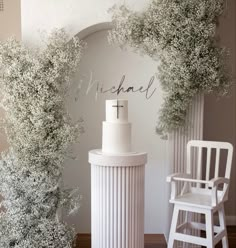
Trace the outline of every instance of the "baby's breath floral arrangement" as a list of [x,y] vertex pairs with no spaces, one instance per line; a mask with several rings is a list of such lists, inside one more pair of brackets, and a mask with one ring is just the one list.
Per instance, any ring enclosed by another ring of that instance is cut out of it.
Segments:
[[125,5],[119,6],[114,6],[112,9],[114,28],[110,31],[108,39],[112,43],[117,43],[121,46],[129,45],[142,53],[150,56],[154,59],[158,60],[158,74],[163,90],[165,93],[164,102],[160,112],[159,122],[157,126],[157,132],[164,135],[182,126],[186,126],[186,116],[190,105],[194,96],[199,93],[209,93],[213,91],[223,94],[227,92],[231,82],[225,64],[225,49],[218,46],[216,34],[216,29],[218,21],[218,17],[222,14],[224,7],[224,0],[152,0],[148,8],[144,11],[140,13],[128,9]]
[[5,112],[5,117],[3,123],[10,147],[8,151],[2,153],[2,159],[0,163],[0,193],[4,198],[0,206],[5,209],[0,214],[0,247],[5,248],[73,248],[74,230],[61,221],[59,221],[58,213],[59,208],[66,206],[69,215],[78,209],[79,194],[74,190],[62,189],[61,184],[64,159],[67,155],[70,144],[78,139],[82,123],[73,123],[65,107],[65,100],[70,82],[70,77],[77,67],[80,60],[83,44],[77,39],[69,40],[64,30],[56,30],[47,40],[42,49],[29,49],[19,42],[13,39],[0,43],[0,65],[1,71],[0,84],[2,97],[1,105]]

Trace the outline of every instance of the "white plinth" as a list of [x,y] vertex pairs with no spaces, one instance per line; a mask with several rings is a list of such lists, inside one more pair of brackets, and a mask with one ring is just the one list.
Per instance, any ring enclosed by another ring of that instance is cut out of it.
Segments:
[[92,248],[144,248],[144,187],[145,165],[147,161],[147,153],[129,153],[122,155],[113,155],[103,154],[101,150],[94,150],[89,152],[89,161],[91,164],[91,182],[92,236]]

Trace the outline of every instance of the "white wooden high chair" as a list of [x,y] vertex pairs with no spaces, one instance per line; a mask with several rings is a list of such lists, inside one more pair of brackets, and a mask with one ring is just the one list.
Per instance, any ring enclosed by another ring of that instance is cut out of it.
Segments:
[[[222,241],[223,248],[228,248],[228,243],[226,226],[225,221],[224,203],[228,197],[228,193],[232,160],[233,151],[233,147],[230,143],[222,142],[215,142],[207,141],[193,140],[188,142],[187,147],[187,174],[179,174],[177,173],[167,177],[167,181],[171,183],[171,194],[170,203],[174,203],[174,208],[168,244],[168,248],[172,248],[175,240],[199,245],[205,246],[209,248],[213,248],[221,239]],[[194,236],[189,234],[189,229],[206,230],[206,238]],[[205,215],[205,223],[194,222],[191,218],[191,213],[196,213]],[[184,211],[186,217],[183,223],[178,223],[178,218],[180,211]],[[192,164],[196,156],[197,160],[197,172],[192,172]],[[219,225],[214,224],[214,213],[218,213],[219,221]],[[206,150],[206,163],[203,163],[202,155],[203,155]],[[179,195],[177,183],[181,183],[182,185]],[[218,176],[223,173],[223,177]],[[202,175],[205,176],[204,181]],[[225,163],[222,162],[225,158]]]

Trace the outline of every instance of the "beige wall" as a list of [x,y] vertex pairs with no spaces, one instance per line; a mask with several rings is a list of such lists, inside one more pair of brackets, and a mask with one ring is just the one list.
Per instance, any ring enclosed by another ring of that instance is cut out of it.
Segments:
[[[234,80],[234,85],[230,92],[229,97],[220,98],[214,95],[205,96],[204,128],[204,139],[209,140],[213,140],[226,141],[230,142],[234,145],[235,149],[235,153],[232,166],[232,178],[230,188],[229,196],[229,200],[226,204],[226,214],[228,217],[228,223],[236,224],[236,196],[235,192],[236,188],[236,161],[235,157],[236,153],[236,94],[235,79]],[[221,45],[228,47],[230,50],[230,66],[232,69],[234,77],[235,78],[236,72],[236,0],[228,0],[228,6],[225,15],[221,18],[220,23],[219,29],[220,37],[220,41]]]
[[[0,39],[1,41],[6,40],[6,39],[11,36],[15,36],[19,41],[21,38],[21,1],[19,0],[5,0],[3,1],[4,5],[4,11],[0,11]],[[4,135],[0,134],[0,151],[4,150],[7,146],[6,138]],[[3,113],[2,109],[0,109],[0,117],[2,117]]]
[[3,0],[4,4],[4,11],[0,11],[0,40],[4,40],[8,38],[10,36],[14,36],[18,39],[22,38],[21,37],[21,1],[19,0]]

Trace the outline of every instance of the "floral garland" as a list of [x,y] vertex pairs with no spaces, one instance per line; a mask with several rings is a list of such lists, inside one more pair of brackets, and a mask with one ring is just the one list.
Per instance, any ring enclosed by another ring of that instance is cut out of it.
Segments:
[[146,54],[159,61],[158,66],[158,76],[165,94],[164,102],[160,112],[159,122],[156,129],[159,134],[165,136],[170,132],[177,129],[182,126],[186,126],[186,116],[190,105],[194,96],[199,93],[209,93],[213,91],[224,94],[228,91],[231,81],[225,65],[225,49],[221,48],[217,45],[216,30],[218,18],[222,13],[224,8],[224,0],[152,0],[146,11],[139,13],[133,11],[124,6],[114,6],[112,9],[113,17],[112,17],[114,28],[110,31],[108,39],[112,43],[118,43],[121,47],[129,45],[144,54]]
[[69,42],[66,33],[62,30],[56,30],[49,38],[43,50],[34,51],[27,48],[19,42],[13,39],[0,43],[1,91],[3,97],[1,104],[5,111],[4,126],[10,146],[9,151],[2,153],[0,164],[0,194],[5,197],[1,204],[6,210],[0,213],[0,247],[9,248],[30,248],[34,247],[41,248],[69,248],[73,246],[74,233],[73,229],[57,219],[57,210],[63,206],[68,209],[68,214],[74,213],[78,208],[79,194],[74,190],[62,190],[61,185],[64,158],[68,152],[68,146],[78,139],[81,129],[81,123],[73,123],[65,107],[65,99],[70,81],[70,77],[77,67],[80,60],[83,46],[79,40],[74,39]]

